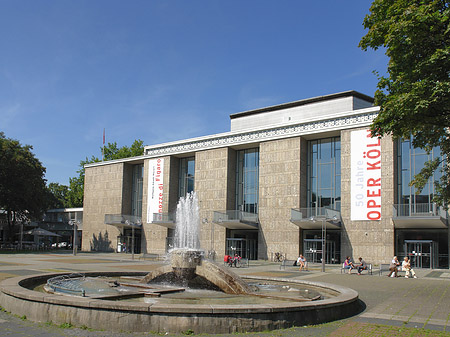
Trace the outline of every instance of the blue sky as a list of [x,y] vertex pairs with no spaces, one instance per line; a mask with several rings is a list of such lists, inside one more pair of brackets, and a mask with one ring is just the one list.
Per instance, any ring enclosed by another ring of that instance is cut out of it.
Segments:
[[373,96],[377,81],[374,70],[384,73],[388,60],[382,51],[362,51],[357,46],[365,32],[362,25],[364,16],[369,13],[371,1],[363,0],[282,1],[250,0],[139,0],[127,1],[105,0],[0,0],[0,129],[8,137],[33,146],[35,154],[46,168],[48,182],[69,183],[69,177],[76,176],[80,161],[92,155],[101,157],[102,135],[106,128],[106,141],[129,146],[136,139],[141,139],[148,145],[229,131],[229,115],[251,109],[349,90],[354,90]]

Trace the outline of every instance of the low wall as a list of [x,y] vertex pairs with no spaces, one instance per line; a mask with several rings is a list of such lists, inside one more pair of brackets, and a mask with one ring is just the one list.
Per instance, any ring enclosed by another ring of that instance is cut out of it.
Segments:
[[[154,304],[138,302],[123,302],[43,293],[31,290],[35,285],[45,283],[48,278],[58,276],[63,274],[43,274],[31,277],[19,277],[7,279],[0,283],[0,305],[9,312],[21,316],[26,315],[27,319],[37,322],[52,322],[56,324],[70,323],[75,326],[86,326],[90,328],[110,331],[165,332],[177,333],[189,330],[199,333],[222,333],[245,332],[270,330],[321,323],[344,318],[355,314],[360,310],[357,292],[348,288],[321,283],[316,283],[278,279],[267,279],[294,283],[312,285],[328,292],[337,292],[338,296],[328,299],[309,302],[294,302],[282,304],[234,305],[216,305]],[[142,276],[147,273],[113,273],[85,273],[86,276]]]

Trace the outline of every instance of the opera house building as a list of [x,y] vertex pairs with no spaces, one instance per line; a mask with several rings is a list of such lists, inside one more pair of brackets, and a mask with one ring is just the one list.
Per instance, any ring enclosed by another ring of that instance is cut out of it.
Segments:
[[371,138],[368,130],[379,110],[370,97],[355,91],[349,91],[231,114],[229,132],[147,146],[142,156],[89,164],[85,168],[82,247],[83,251],[106,251],[129,252],[133,249],[136,254],[165,254],[172,246],[175,229],[177,204],[180,198],[193,191],[198,196],[201,227],[201,248],[220,259],[227,254],[237,254],[251,260],[272,260],[277,252],[291,260],[302,254],[311,262],[341,263],[347,255],[356,259],[361,256],[370,263],[388,263],[394,255],[411,257],[416,268],[448,268],[449,236],[447,210],[432,202],[435,176],[419,194],[408,184],[427,160],[440,155],[438,148],[429,153],[413,147],[410,139],[394,140],[390,137]]

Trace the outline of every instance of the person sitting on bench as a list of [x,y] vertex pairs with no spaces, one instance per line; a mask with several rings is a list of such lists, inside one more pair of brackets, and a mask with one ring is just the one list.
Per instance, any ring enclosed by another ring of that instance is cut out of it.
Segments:
[[343,269],[348,269],[348,273],[351,274],[351,270],[355,268],[352,262],[350,257],[348,255],[345,260],[343,265]]
[[361,258],[363,257],[359,257],[360,264],[357,266],[358,276],[359,274],[360,276],[362,271],[367,269],[367,263]]

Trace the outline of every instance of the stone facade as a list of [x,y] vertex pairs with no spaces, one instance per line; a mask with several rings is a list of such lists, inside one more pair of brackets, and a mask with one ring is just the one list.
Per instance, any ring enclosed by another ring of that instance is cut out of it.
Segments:
[[268,259],[276,252],[283,252],[292,258],[298,256],[299,252],[299,227],[290,222],[290,215],[291,209],[300,207],[301,197],[300,169],[301,163],[301,146],[302,142],[300,137],[296,137],[280,140],[260,143],[259,189],[259,225],[260,227],[258,245],[258,256],[263,259]]
[[225,228],[217,224],[213,224],[213,211],[225,211],[227,207],[228,194],[232,188],[229,185],[229,163],[231,150],[227,148],[211,150],[197,152],[195,158],[195,190],[198,196],[200,211],[200,218],[202,218],[200,243],[202,247],[208,250],[212,249],[222,256],[225,254]]
[[91,167],[86,167],[85,172],[85,179],[83,215],[82,251],[112,251],[117,245],[117,237],[120,233],[118,229],[112,226],[105,224],[105,214],[122,214],[123,204],[128,202],[129,198],[123,198],[123,193],[124,183],[128,179],[124,179],[125,163],[116,163],[108,165]]

